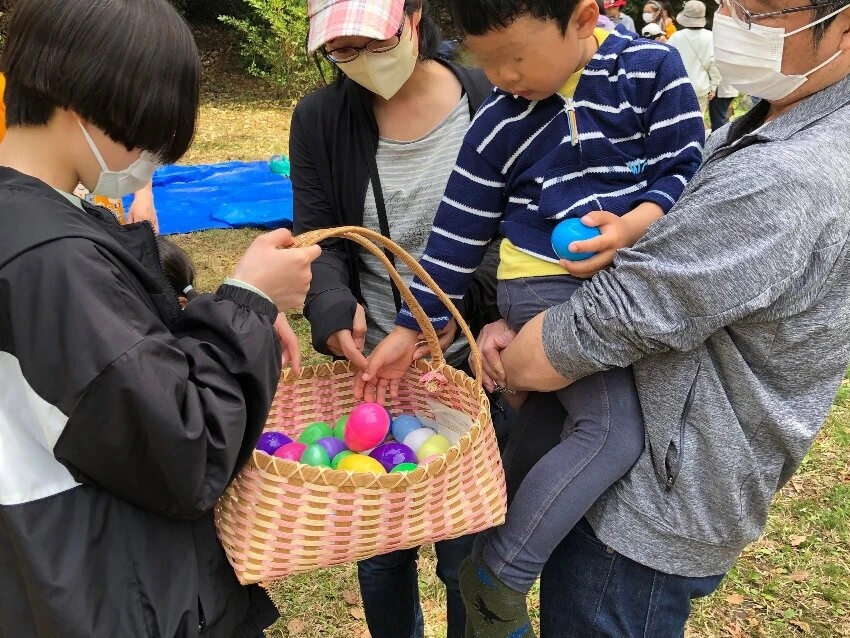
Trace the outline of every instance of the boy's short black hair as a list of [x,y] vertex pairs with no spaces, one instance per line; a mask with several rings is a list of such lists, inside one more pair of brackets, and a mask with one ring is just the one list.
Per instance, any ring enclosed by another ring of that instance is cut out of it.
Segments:
[[164,237],[158,235],[156,239],[158,247],[161,266],[168,281],[177,296],[184,296],[191,299],[198,294],[193,290],[186,291],[190,286],[194,286],[195,272],[190,258],[184,250]]
[[524,15],[529,15],[542,20],[555,20],[562,32],[566,32],[570,20],[580,0],[447,0],[447,5],[455,25],[468,35],[477,36],[485,34],[489,31],[508,27],[517,19]]
[[0,60],[0,68],[7,78],[5,98],[8,126],[41,126],[47,124],[58,108],[73,111],[103,130],[115,141],[131,149],[142,149],[155,154],[165,163],[174,163],[188,150],[194,134],[198,111],[200,86],[200,62],[195,41],[187,25],[167,0],[18,0],[9,21],[7,41]]

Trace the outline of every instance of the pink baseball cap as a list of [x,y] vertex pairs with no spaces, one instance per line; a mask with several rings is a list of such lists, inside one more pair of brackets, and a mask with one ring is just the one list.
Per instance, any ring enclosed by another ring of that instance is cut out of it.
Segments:
[[307,4],[310,23],[308,46],[309,51],[313,52],[329,41],[342,36],[360,36],[372,39],[383,40],[392,37],[398,30],[403,18],[405,0],[308,0]]

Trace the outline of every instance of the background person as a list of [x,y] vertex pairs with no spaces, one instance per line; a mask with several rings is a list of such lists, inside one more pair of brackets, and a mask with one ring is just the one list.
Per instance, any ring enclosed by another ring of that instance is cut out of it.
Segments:
[[627,4],[626,0],[606,0],[604,3],[604,12],[611,21],[616,25],[622,26],[632,33],[637,33],[636,27],[633,19],[622,10]]
[[644,6],[642,16],[644,24],[656,23],[663,29],[668,39],[677,31],[675,26],[670,18],[664,5],[658,0],[649,0]]
[[732,103],[740,94],[729,82],[721,78],[714,98],[709,104],[709,110],[711,129],[715,131],[723,127],[729,120]]
[[643,38],[656,41],[660,43],[666,43],[668,42],[665,31],[656,23],[649,23],[642,28],[641,35]]
[[667,40],[680,54],[699,101],[701,113],[705,114],[708,109],[709,103],[715,97],[717,88],[721,81],[721,77],[714,60],[714,46],[711,32],[706,29],[706,6],[701,0],[689,0],[677,17],[678,22],[683,28]]

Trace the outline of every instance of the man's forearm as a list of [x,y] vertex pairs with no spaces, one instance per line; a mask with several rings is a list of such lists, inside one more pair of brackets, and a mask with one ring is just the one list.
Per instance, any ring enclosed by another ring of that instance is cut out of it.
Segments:
[[553,391],[562,389],[572,382],[559,374],[549,361],[544,349],[542,331],[545,312],[530,320],[511,344],[502,353],[502,362],[505,369],[508,389],[518,391]]

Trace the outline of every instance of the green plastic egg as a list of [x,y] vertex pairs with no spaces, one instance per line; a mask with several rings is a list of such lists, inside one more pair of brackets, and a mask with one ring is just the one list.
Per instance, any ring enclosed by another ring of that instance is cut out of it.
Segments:
[[322,445],[315,444],[307,447],[307,448],[303,453],[301,459],[301,463],[312,466],[319,467],[331,467],[331,462],[327,451]]
[[350,456],[355,453],[349,450],[344,450],[335,456],[332,461],[331,464],[332,469],[338,469],[338,466],[341,461],[348,456]]
[[339,418],[335,423],[333,431],[333,435],[335,438],[345,441],[345,430],[348,420],[348,415]]
[[391,473],[411,472],[415,470],[420,466],[414,463],[401,463],[392,469]]
[[309,425],[299,436],[297,440],[298,442],[303,443],[309,446],[315,444],[319,439],[333,436],[333,431],[327,423],[321,422],[316,422]]

